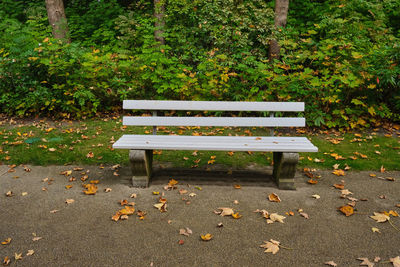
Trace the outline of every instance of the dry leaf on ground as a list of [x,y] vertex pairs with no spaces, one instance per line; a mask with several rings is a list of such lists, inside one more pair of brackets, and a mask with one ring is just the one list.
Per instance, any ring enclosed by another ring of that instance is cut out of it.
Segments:
[[67,204],[71,204],[75,202],[75,200],[73,199],[66,199],[65,203]]
[[324,263],[325,265],[329,265],[335,267],[338,265],[333,261],[329,261]]
[[273,213],[269,215],[269,219],[273,221],[274,222],[279,221],[277,222],[284,223],[283,221],[286,217],[283,216],[276,213]]
[[87,184],[84,186],[86,189],[87,190],[83,190],[84,194],[89,195],[95,195],[97,191],[98,187],[94,184],[90,183],[91,184]]
[[6,245],[10,244],[10,243],[12,239],[10,238],[8,238],[1,242],[2,245]]
[[398,256],[394,258],[390,258],[390,262],[392,262],[393,266],[396,267],[400,267],[400,257]]
[[340,169],[336,169],[338,170],[334,170],[332,173],[335,175],[340,176],[345,176],[345,174],[344,170]]
[[380,233],[381,233],[379,229],[375,227],[372,227],[371,229],[375,234],[375,232]]
[[312,195],[312,197],[316,199],[320,199],[320,196],[316,194]]
[[230,215],[234,214],[234,212],[232,208],[221,207],[223,208],[219,208],[215,211],[214,212],[215,214],[219,214],[221,216],[232,216]]
[[281,202],[281,200],[277,194],[273,193],[271,193],[268,197],[269,201],[274,202]]
[[390,217],[382,213],[380,213],[374,212],[374,216],[371,216],[369,217],[377,221],[378,223],[382,223],[387,221],[390,220]]
[[26,255],[26,256],[30,256],[34,254],[34,250],[28,250],[27,254]]
[[22,253],[15,253],[14,256],[15,260],[21,260],[22,258]]
[[356,259],[362,261],[360,264],[360,266],[364,266],[373,267],[374,265],[374,263],[370,262],[368,258],[358,258]]
[[301,212],[300,211],[300,215],[304,217],[305,219],[309,219],[309,215],[307,213]]
[[354,214],[354,208],[348,205],[343,206],[339,207],[339,209],[342,213],[346,215],[346,217],[350,216]]
[[10,262],[10,260],[8,256],[6,256],[3,261],[3,264],[4,266],[8,266]]
[[208,233],[205,235],[201,235],[201,239],[204,241],[208,241],[212,239],[213,237],[213,235]]
[[192,230],[187,227],[185,229],[181,229],[179,230],[179,234],[183,235],[188,236],[193,233]]
[[260,245],[260,247],[265,248],[266,248],[265,253],[269,253],[276,254],[279,250],[279,248],[280,242],[272,239],[269,240],[271,241],[264,241],[264,244]]

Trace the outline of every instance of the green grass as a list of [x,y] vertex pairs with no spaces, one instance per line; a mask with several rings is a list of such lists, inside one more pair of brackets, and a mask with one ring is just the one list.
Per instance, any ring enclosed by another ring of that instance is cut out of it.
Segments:
[[[128,164],[128,150],[111,150],[112,140],[117,140],[122,134],[133,133],[143,134],[152,132],[151,127],[133,127],[123,128],[120,119],[115,118],[104,120],[89,120],[78,122],[49,122],[43,121],[12,125],[4,123],[0,128],[1,148],[0,161],[4,164],[60,165],[65,164]],[[333,164],[340,164],[340,168],[344,168],[346,164],[354,170],[379,170],[382,165],[388,170],[400,170],[400,132],[395,132],[390,138],[380,134],[365,132],[360,136],[350,133],[342,134],[338,136],[327,134],[307,135],[318,148],[320,152],[314,153],[300,153],[301,158],[300,166],[324,169],[332,169]],[[216,156],[214,164],[225,165],[229,168],[242,168],[250,164],[271,165],[272,152],[255,152],[251,154],[244,152],[235,152],[232,156],[226,152],[198,151],[196,155],[192,155],[193,151],[162,151],[161,154],[154,155],[154,160],[160,162],[169,162],[178,167],[206,167],[212,156]],[[159,129],[159,134],[167,134],[172,133],[190,135],[194,133],[224,135],[231,134],[261,136],[269,136],[269,130],[258,128],[202,128],[170,127]],[[334,144],[328,141],[327,138],[344,139],[338,144]],[[333,158],[333,152],[346,159],[341,160]],[[365,160],[353,152],[360,153],[367,156]],[[87,157],[89,152],[93,152],[93,157]],[[350,159],[354,155],[357,159]]]

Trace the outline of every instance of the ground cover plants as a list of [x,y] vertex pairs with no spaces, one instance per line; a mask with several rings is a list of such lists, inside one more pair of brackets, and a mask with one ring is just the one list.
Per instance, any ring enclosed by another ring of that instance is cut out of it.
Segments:
[[[127,127],[122,125],[121,118],[116,116],[103,119],[89,119],[81,121],[54,121],[46,119],[27,121],[8,119],[3,120],[0,126],[1,149],[0,160],[3,164],[32,164],[36,165],[63,164],[115,164],[128,165],[128,152],[124,150],[112,150],[112,145],[122,134],[152,134],[152,127]],[[316,153],[301,153],[300,166],[324,169],[332,169],[335,164],[339,164],[336,168],[341,169],[364,170],[379,170],[382,166],[388,170],[400,170],[400,128],[397,124],[374,129],[364,132],[342,132],[334,130],[316,130],[293,129],[289,135],[307,136],[320,150]],[[242,168],[251,164],[257,164],[261,166],[270,165],[272,161],[272,152],[240,152],[184,151],[154,151],[154,159],[159,162],[172,162],[174,166],[190,168],[205,168],[219,164],[232,168]],[[260,128],[206,127],[158,127],[158,134],[203,135],[223,135],[270,136],[270,129]],[[275,135],[283,135],[288,134],[275,129]]]

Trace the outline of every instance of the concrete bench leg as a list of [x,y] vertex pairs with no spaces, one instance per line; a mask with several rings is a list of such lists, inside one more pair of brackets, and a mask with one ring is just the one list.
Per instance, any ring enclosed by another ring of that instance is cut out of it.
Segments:
[[293,153],[273,152],[273,159],[274,163],[273,172],[273,176],[279,188],[279,189],[290,190],[295,190],[294,179],[295,174],[296,170],[296,166],[299,160],[299,153]]
[[152,168],[153,150],[130,150],[129,155],[129,159],[130,159],[133,177],[132,178],[132,185],[135,187],[148,187],[150,178],[152,173]]

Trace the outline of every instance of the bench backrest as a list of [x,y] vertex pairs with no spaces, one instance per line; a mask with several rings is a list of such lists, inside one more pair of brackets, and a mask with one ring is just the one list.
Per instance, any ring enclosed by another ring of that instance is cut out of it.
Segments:
[[[141,100],[123,100],[123,109],[140,110],[154,111],[169,110],[204,111],[239,111],[252,112],[256,111],[261,112],[304,112],[304,102],[245,102],[223,101],[175,101]],[[210,117],[154,116],[123,116],[123,125],[138,126],[221,126],[244,127],[305,127],[305,118],[301,117]]]

